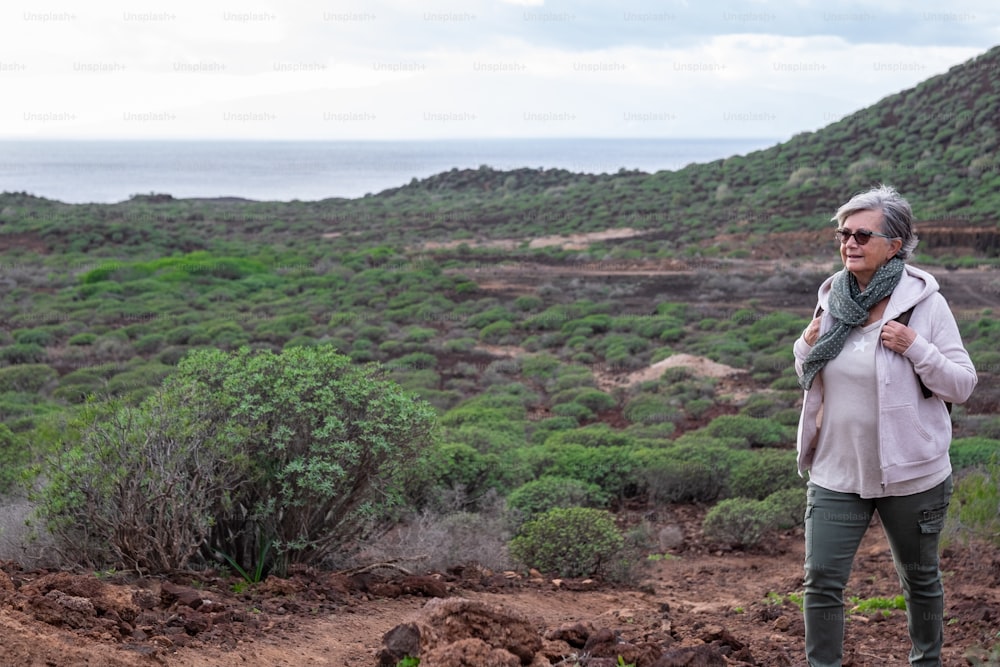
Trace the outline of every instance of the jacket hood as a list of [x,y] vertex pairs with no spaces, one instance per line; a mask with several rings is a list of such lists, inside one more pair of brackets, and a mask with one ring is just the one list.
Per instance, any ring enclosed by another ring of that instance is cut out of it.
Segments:
[[[937,281],[929,272],[906,264],[900,282],[892,293],[884,315],[886,320],[893,319],[935,293],[939,291],[939,285]],[[832,284],[835,278],[847,269],[842,270],[828,277],[820,286],[818,292],[818,302],[825,312],[829,309],[829,297],[832,290]]]

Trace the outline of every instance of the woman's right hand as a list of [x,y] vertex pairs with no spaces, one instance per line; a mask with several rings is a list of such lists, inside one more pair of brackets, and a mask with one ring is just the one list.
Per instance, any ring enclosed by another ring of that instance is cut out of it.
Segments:
[[803,332],[802,336],[804,341],[810,346],[814,346],[819,337],[821,317],[818,317],[813,319]]

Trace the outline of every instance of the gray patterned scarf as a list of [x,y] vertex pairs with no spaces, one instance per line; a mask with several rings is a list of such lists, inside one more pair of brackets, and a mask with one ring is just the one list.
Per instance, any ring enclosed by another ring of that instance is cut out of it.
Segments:
[[829,310],[834,319],[833,325],[817,340],[804,361],[802,375],[799,379],[799,383],[802,388],[808,390],[811,386],[816,375],[828,362],[839,354],[845,343],[850,330],[865,323],[871,308],[880,301],[891,294],[900,281],[905,264],[901,259],[895,257],[878,269],[862,293],[854,275],[844,269],[834,278],[828,304]]

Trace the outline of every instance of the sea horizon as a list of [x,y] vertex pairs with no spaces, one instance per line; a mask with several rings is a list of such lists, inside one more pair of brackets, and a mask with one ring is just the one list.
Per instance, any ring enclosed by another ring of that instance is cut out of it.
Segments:
[[258,201],[313,201],[332,198],[361,198],[448,171],[486,166],[503,171],[522,168],[565,169],[574,173],[602,174],[637,170],[642,172],[675,171],[694,163],[705,163],[775,146],[781,140],[772,138],[579,138],[352,140],[150,139],[58,139],[14,138],[0,140],[0,192],[23,192],[66,203],[118,203],[139,194],[168,194],[178,199],[238,197]]

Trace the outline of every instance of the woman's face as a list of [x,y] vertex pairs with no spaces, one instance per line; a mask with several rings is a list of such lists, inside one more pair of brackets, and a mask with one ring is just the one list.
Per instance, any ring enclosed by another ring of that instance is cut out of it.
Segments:
[[[889,239],[878,236],[872,236],[865,245],[859,244],[853,235],[840,244],[840,252],[844,267],[856,277],[860,286],[866,286],[876,271],[897,253],[902,245],[901,239]],[[841,228],[852,232],[863,230],[884,234],[882,223],[882,212],[874,210],[863,210],[854,213],[844,220]]]

